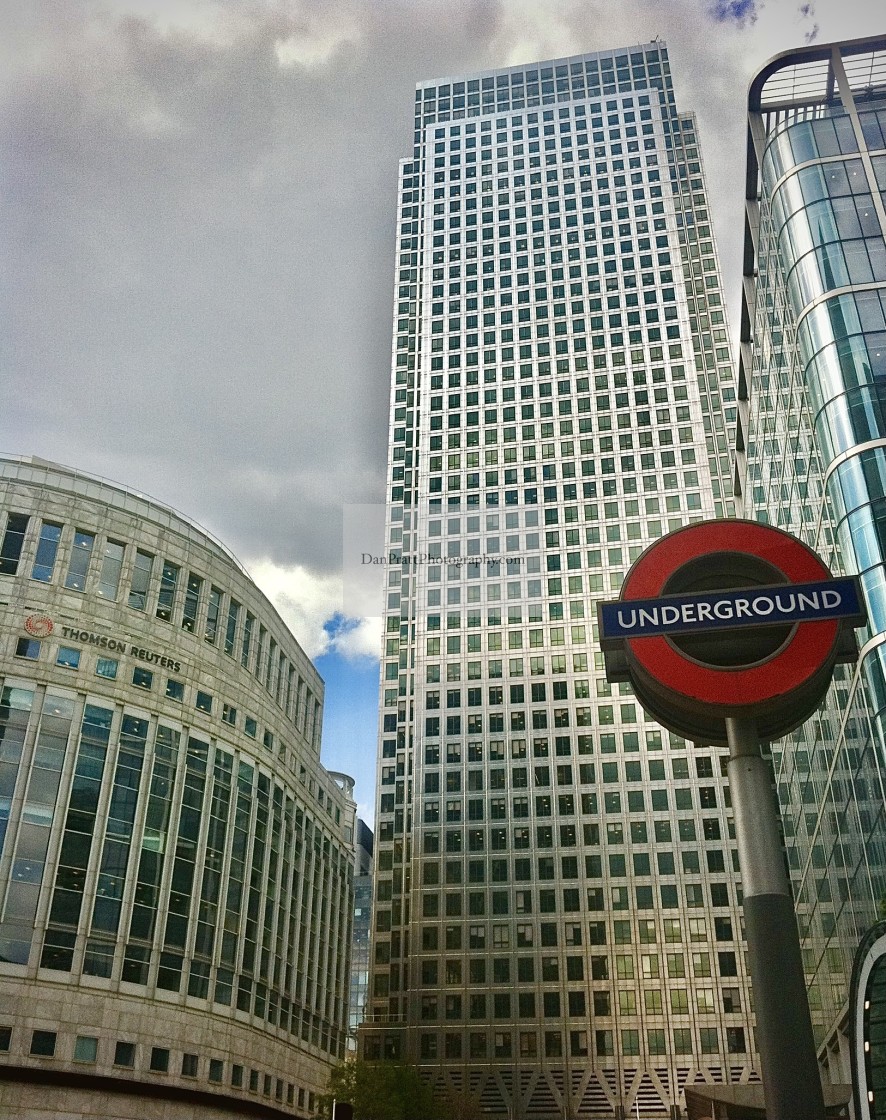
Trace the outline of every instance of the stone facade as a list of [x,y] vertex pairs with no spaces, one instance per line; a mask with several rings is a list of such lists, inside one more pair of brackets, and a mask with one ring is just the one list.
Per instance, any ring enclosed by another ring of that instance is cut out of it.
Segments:
[[[319,765],[323,682],[278,615],[233,556],[207,533],[174,512],[118,486],[37,460],[0,460],[0,1000],[0,1110],[9,1115],[215,1116],[227,1113],[311,1116],[333,1065],[345,1053],[352,912],[354,806],[351,781]],[[113,1087],[132,1084],[133,1112]]]

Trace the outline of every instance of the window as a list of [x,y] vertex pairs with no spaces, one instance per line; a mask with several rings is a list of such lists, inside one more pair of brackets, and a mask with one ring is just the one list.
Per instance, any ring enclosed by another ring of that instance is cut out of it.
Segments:
[[114,1065],[127,1068],[133,1068],[135,1064],[135,1044],[131,1042],[118,1041],[115,1046]]
[[244,722],[244,729],[246,734],[253,738],[257,738],[257,721],[254,717],[246,716]]
[[98,657],[96,664],[96,675],[105,679],[114,680],[117,676],[119,664],[117,659]]
[[138,610],[146,610],[147,597],[152,571],[154,556],[143,551],[137,550],[132,573],[128,602],[129,607]]
[[247,611],[245,616],[241,652],[241,665],[248,669],[250,665],[250,657],[255,620],[253,615]]
[[98,585],[98,595],[114,602],[117,598],[125,548],[124,544],[108,540],[104,547]]
[[78,1036],[75,1038],[74,1052],[73,1056],[75,1061],[82,1062],[95,1062],[97,1058],[98,1041],[97,1037],[89,1036]]
[[41,646],[41,642],[36,639],[24,637],[20,637],[17,641],[16,645],[15,656],[35,660],[39,658]]
[[0,1052],[8,1052],[11,1044],[11,1028],[7,1027],[0,1027]]
[[700,1027],[699,1032],[701,1048],[701,1053],[706,1054],[717,1053],[719,1049],[718,1036],[718,1031],[716,1027]]
[[179,566],[168,561],[164,561],[162,571],[160,588],[157,601],[156,618],[170,622],[180,570]]
[[[207,616],[205,634],[205,640],[210,643],[215,643],[217,639],[220,613],[221,612],[222,592],[219,588],[212,586],[210,590],[209,600],[207,610]],[[273,644],[270,649],[273,650]]]
[[5,532],[0,549],[0,574],[16,575],[29,518],[27,515],[11,513],[8,516]]
[[151,1071],[168,1073],[170,1052],[169,1049],[161,1047],[152,1047],[149,1067]]
[[168,678],[166,685],[165,694],[167,698],[179,702],[183,701],[184,695],[184,682],[172,678]]
[[79,668],[81,655],[81,651],[72,647],[60,646],[57,653],[56,662],[57,665],[75,670]]
[[193,633],[195,628],[203,582],[202,578],[192,572],[188,575],[182,614],[181,626],[186,632]]
[[745,1037],[744,1028],[726,1026],[727,1052],[734,1054],[744,1054],[746,1051]]
[[207,714],[211,713],[212,707],[212,695],[198,690],[196,696],[195,705],[196,709]]
[[225,653],[229,655],[233,655],[241,605],[231,598],[229,605],[225,635],[224,646]]
[[740,990],[737,988],[722,988],[722,994],[723,1010],[727,1013],[741,1013],[741,1005]]
[[198,1055],[191,1053],[184,1053],[182,1056],[182,1063],[181,1070],[182,1076],[191,1077],[196,1077],[198,1073]]
[[56,561],[62,526],[54,523],[43,522],[40,533],[34,564],[30,578],[44,582],[51,581]]
[[34,1030],[31,1041],[30,1054],[36,1056],[49,1057],[53,1057],[55,1053],[57,1037],[57,1032],[42,1030]]
[[95,535],[76,529],[74,537],[73,547],[65,580],[65,588],[81,592],[85,590],[86,580],[90,561],[95,541]]
[[139,667],[133,669],[132,682],[134,686],[148,690],[152,689],[153,681],[153,673],[149,670]]
[[208,1078],[211,1083],[221,1083],[223,1079],[223,1071],[224,1065],[222,1059],[210,1059],[209,1068],[209,1073]]
[[237,712],[237,708],[227,703],[223,704],[222,720],[232,726],[236,726]]
[[[722,976],[735,976],[738,974],[737,969],[736,954],[733,952],[718,952],[717,956],[718,958],[719,974]],[[725,998],[725,990],[724,992],[724,1000]]]

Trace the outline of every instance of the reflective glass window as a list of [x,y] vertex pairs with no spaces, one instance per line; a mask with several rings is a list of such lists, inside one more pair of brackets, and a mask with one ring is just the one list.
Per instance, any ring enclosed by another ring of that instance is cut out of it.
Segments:
[[207,614],[205,634],[205,640],[210,643],[215,643],[217,639],[223,591],[212,585],[210,591],[207,609]]
[[192,634],[195,630],[201,592],[204,580],[193,572],[188,575],[181,625],[182,629]]
[[172,678],[168,678],[166,685],[165,694],[167,698],[180,702],[184,700],[184,682]]
[[31,659],[36,659],[40,656],[41,642],[36,639],[26,637],[22,637],[17,640],[15,654],[16,656]]
[[98,595],[114,602],[117,598],[125,548],[124,544],[108,540],[104,546],[98,586]]
[[224,643],[224,649],[226,654],[233,655],[235,646],[238,623],[241,605],[232,598],[229,603]]
[[67,573],[65,579],[65,588],[82,592],[85,588],[88,571],[96,535],[76,529]]
[[56,561],[62,528],[58,523],[43,522],[40,533],[34,564],[32,569],[31,578],[44,582],[49,582],[52,578]]
[[56,660],[56,664],[60,666],[78,670],[81,657],[81,650],[72,647],[60,646],[57,653]]
[[98,1048],[98,1038],[93,1036],[88,1036],[78,1035],[75,1040],[74,1053],[74,1061],[92,1063],[96,1061]]
[[152,572],[154,556],[141,550],[137,550],[132,572],[128,603],[131,608],[145,611],[147,603],[147,596]]
[[135,1043],[123,1041],[118,1041],[115,1046],[114,1065],[127,1068],[133,1068],[135,1064]]
[[164,560],[156,611],[156,617],[165,621],[170,621],[180,572],[179,566]]
[[29,519],[28,515],[9,513],[2,542],[0,546],[0,574],[16,575],[17,570]]
[[45,1057],[53,1057],[55,1053],[57,1038],[57,1033],[53,1031],[41,1030],[35,1030],[32,1035],[30,1050],[30,1055]]
[[139,667],[133,669],[132,682],[134,686],[146,689],[151,689],[153,685],[153,673],[149,670]]
[[153,1071],[158,1072],[168,1073],[170,1053],[169,1048],[152,1046],[149,1069]]

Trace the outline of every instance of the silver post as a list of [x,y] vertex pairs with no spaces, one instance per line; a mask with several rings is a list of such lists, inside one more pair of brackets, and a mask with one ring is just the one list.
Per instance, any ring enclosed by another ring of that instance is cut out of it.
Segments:
[[825,1120],[825,1107],[806,990],[797,923],[778,827],[778,812],[772,788],[769,764],[762,756],[755,722],[751,719],[726,718],[726,730],[730,751],[728,775],[742,879],[745,923],[767,1118],[771,1120]]

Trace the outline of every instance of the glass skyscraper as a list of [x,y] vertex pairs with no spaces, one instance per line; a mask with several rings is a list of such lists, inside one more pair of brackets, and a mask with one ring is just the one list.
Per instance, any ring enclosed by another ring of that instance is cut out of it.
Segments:
[[357,1043],[357,1028],[363,1020],[368,988],[371,934],[372,890],[373,833],[363,820],[358,818],[356,823],[354,877],[354,911],[351,950],[350,973],[348,1050],[356,1053]]
[[886,759],[884,755],[884,710],[886,706],[886,252],[886,37],[832,45],[815,45],[777,57],[760,72],[750,89],[744,299],[742,316],[736,478],[745,512],[795,533],[819,550],[835,570],[860,574],[869,613],[869,627],[860,633],[861,655],[857,666],[839,669],[828,700],[817,716],[774,751],[788,856],[793,875],[820,1057],[832,1080],[849,1082],[846,1006],[853,954],[886,899]]
[[387,509],[385,635],[382,669],[372,967],[363,1054],[416,1062],[440,1091],[467,1093],[493,1116],[674,1115],[686,1081],[735,1082],[756,1079],[731,810],[718,751],[694,747],[646,719],[628,688],[605,682],[593,602],[616,596],[627,568],[653,538],[696,519],[732,514],[730,453],[736,391],[694,118],[676,108],[666,46],[653,43],[418,85],[413,153],[401,165]]

